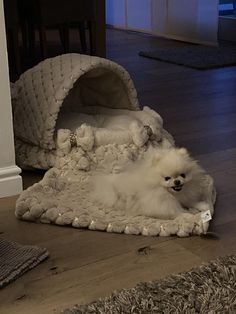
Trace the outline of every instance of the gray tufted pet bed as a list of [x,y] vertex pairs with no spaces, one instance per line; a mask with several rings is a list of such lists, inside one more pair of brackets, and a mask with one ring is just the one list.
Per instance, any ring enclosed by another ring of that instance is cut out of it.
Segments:
[[[119,233],[168,236],[176,234],[182,236],[205,233],[208,228],[209,222],[203,222],[201,213],[193,214],[184,214],[173,220],[165,221],[143,216],[130,217],[120,208],[102,208],[93,203],[89,195],[92,191],[93,175],[99,171],[105,173],[122,171],[123,166],[128,162],[141,158],[151,145],[157,148],[166,148],[174,146],[173,138],[163,127],[163,122],[159,114],[148,107],[140,109],[135,88],[129,75],[125,69],[115,63],[105,59],[77,54],[67,54],[46,60],[22,74],[18,81],[13,86],[14,91],[13,104],[17,164],[23,168],[44,169],[48,170],[42,180],[22,192],[16,204],[16,216],[20,219],[31,221],[61,225],[70,225],[77,228],[88,228],[92,230],[100,230]],[[206,176],[205,187],[209,192],[213,205],[215,201],[215,193],[212,177]]]

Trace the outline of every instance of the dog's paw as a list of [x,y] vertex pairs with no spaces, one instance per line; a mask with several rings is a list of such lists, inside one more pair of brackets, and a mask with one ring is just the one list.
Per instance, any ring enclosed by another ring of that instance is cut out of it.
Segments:
[[202,213],[199,213],[195,215],[195,219],[194,224],[193,234],[196,235],[206,234],[207,231],[209,227],[209,221],[204,221],[204,219],[202,217]]
[[150,115],[152,117],[156,119],[161,126],[163,125],[163,120],[161,116],[155,111],[149,107],[148,106],[144,106],[143,111]]
[[129,127],[133,141],[138,147],[141,147],[148,141],[149,137],[146,129],[141,123],[137,121],[133,121],[130,125],[130,127]]
[[76,140],[77,146],[82,147],[83,150],[87,151],[91,151],[94,145],[94,136],[92,127],[88,125],[84,124],[83,124],[76,130],[75,135],[76,133]]
[[194,215],[200,212],[199,211],[197,208],[196,208],[192,207],[185,210],[187,211],[184,212],[189,213]]
[[112,208],[115,206],[117,200],[116,198],[111,196],[110,197],[106,197],[108,196],[102,198],[101,195],[94,195],[92,196],[95,203],[95,204],[99,205],[97,206],[104,209],[104,210]]
[[210,206],[210,204],[204,201],[200,201],[202,202],[199,202],[195,204],[194,204],[193,208],[199,211],[200,212],[204,212],[210,210],[211,214],[212,212],[212,206]]
[[92,194],[93,201],[100,207],[104,208],[102,209],[110,208],[114,207],[117,202],[117,196],[115,192],[111,189],[109,191],[105,191],[101,189],[97,188]]

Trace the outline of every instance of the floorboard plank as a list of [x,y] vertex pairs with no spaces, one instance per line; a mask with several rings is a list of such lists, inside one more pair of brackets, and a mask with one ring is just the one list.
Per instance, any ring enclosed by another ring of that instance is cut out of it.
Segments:
[[[57,313],[63,308],[71,307],[74,303],[83,303],[92,301],[99,297],[108,295],[115,290],[125,288],[130,288],[142,281],[148,281],[154,278],[158,279],[163,278],[168,275],[190,269],[194,266],[198,266],[201,262],[201,259],[178,244],[171,241],[167,241],[155,245],[151,245],[147,254],[140,254],[135,250],[90,264],[69,269],[64,268],[61,272],[48,273],[48,277],[42,277],[40,270],[45,267],[45,263],[39,267],[36,276],[36,270],[26,274],[22,279],[17,281],[14,286],[8,286],[2,293],[0,303],[3,308],[11,313],[24,313],[27,311],[30,313],[52,313],[55,309]],[[176,261],[182,261],[178,263],[178,269],[176,266]]]

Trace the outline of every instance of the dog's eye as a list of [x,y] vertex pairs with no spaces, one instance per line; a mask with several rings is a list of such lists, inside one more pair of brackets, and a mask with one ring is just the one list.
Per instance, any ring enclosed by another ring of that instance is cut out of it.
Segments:
[[169,176],[165,177],[166,182],[167,181],[171,179],[171,177],[167,177]]
[[183,178],[184,178],[187,176],[183,173],[179,175]]

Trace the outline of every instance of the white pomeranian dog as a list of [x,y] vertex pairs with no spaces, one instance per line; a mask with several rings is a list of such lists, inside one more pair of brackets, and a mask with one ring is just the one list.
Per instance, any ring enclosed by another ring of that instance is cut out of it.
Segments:
[[99,175],[95,176],[93,196],[94,200],[106,208],[112,207],[125,210],[127,214],[134,215],[143,215],[163,219],[173,219],[182,213],[190,212],[193,213],[209,210],[213,213],[212,195],[209,195],[209,188],[207,188],[207,178],[209,177],[196,161],[191,158],[185,148],[158,149],[152,148],[147,151],[142,159],[131,164],[122,172],[117,174]]

